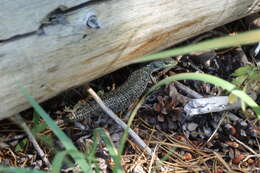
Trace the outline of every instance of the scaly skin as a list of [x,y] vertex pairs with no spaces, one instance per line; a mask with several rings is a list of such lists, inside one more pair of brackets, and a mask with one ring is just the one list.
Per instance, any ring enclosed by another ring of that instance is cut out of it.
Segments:
[[[147,85],[151,80],[150,76],[152,72],[159,70],[168,66],[173,66],[176,64],[175,61],[171,60],[172,61],[155,61],[133,72],[125,83],[116,89],[102,96],[101,97],[101,98],[105,104],[107,106],[113,111],[116,113],[126,110],[132,103],[142,95],[145,90],[147,86]],[[76,104],[71,112],[67,118],[71,121],[75,121],[84,119],[91,116],[91,115],[95,115],[99,116],[104,114],[104,113],[100,106],[94,101],[92,101],[92,102],[84,104],[80,103],[81,104]]]

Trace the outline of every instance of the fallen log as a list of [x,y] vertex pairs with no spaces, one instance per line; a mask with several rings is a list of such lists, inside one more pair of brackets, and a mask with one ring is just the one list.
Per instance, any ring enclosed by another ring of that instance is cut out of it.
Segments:
[[30,0],[16,1],[2,0],[0,8],[0,82],[0,119],[4,118],[30,107],[19,91],[19,86],[24,86],[37,101],[41,102],[56,95],[62,91],[99,77],[131,63],[132,60],[143,55],[161,50],[194,36],[240,18],[259,11],[260,7],[260,0],[232,0],[228,1],[222,0],[199,0],[195,1],[187,0],[180,1],[170,0],[91,0],[53,0]]

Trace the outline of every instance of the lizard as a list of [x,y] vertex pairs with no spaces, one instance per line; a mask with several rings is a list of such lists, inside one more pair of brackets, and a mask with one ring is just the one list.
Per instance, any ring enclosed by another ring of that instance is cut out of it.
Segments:
[[[126,82],[120,86],[118,88],[107,93],[102,96],[101,97],[105,104],[107,106],[116,113],[126,110],[132,103],[142,95],[152,78],[151,74],[156,71],[160,70],[164,68],[176,66],[177,62],[172,59],[171,60],[167,60],[160,60],[154,61],[142,67],[131,73]],[[72,110],[65,110],[70,113],[68,113],[66,119],[70,121],[77,121],[82,120],[92,115],[100,115],[100,116],[105,114],[99,105],[94,101],[94,100],[88,103],[78,103],[74,106]]]

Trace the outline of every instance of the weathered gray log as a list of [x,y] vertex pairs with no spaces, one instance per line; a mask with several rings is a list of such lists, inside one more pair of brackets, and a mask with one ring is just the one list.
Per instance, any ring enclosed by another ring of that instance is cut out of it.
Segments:
[[[189,0],[107,0],[98,0],[94,1],[86,0],[24,0],[16,1],[2,0],[0,7],[0,109],[0,119],[6,117],[30,107],[25,99],[18,91],[20,86],[26,87],[34,98],[41,102],[69,88],[94,79],[131,63],[133,59],[143,55],[161,50],[186,39],[224,24],[258,11],[260,7],[260,0],[199,0],[195,1]],[[86,21],[90,14],[95,14],[101,25],[100,29],[87,27]]]

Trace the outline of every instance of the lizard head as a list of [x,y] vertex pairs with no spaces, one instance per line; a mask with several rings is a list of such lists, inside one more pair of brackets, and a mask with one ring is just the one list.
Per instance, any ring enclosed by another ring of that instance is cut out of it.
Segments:
[[172,59],[167,59],[163,60],[158,60],[154,61],[147,65],[152,69],[152,72],[154,72],[164,68],[173,67],[177,64],[177,61]]

